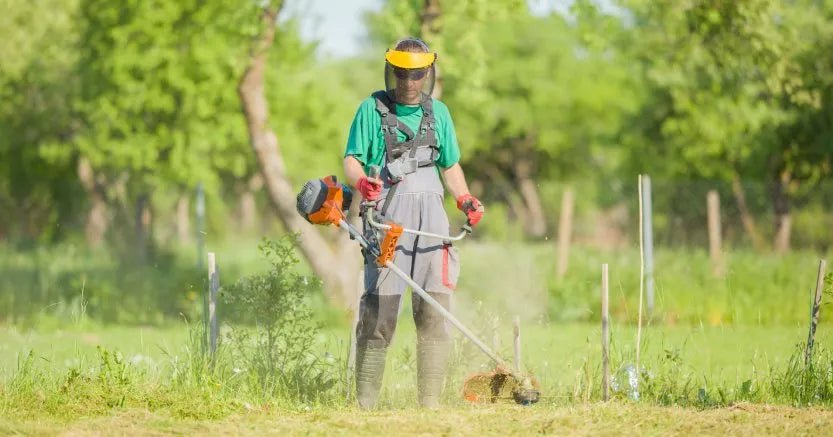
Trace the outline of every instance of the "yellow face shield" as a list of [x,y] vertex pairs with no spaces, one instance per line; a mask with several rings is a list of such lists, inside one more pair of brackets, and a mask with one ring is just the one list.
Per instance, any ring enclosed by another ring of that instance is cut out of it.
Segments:
[[395,67],[407,69],[417,69],[429,67],[434,63],[437,57],[436,53],[423,53],[409,52],[394,50],[388,50],[386,53],[385,58],[388,63]]

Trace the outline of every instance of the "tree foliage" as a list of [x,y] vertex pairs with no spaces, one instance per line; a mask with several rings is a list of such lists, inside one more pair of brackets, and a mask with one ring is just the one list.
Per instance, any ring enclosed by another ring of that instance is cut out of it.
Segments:
[[[765,181],[772,188],[772,204],[798,204],[832,173],[833,161],[833,70],[833,3],[805,0],[782,2],[771,0],[655,2],[644,0],[621,0],[613,4],[576,0],[567,14],[532,14],[523,1],[466,0],[462,1],[387,0],[378,11],[367,15],[370,42],[360,56],[336,61],[319,57],[314,43],[302,40],[294,17],[281,16],[265,79],[271,127],[279,135],[289,178],[298,181],[338,171],[349,123],[359,100],[382,84],[382,51],[403,35],[423,36],[438,54],[445,100],[456,122],[466,171],[491,204],[531,205],[535,202],[517,188],[525,177],[546,196],[558,181],[580,179],[603,187],[611,200],[640,171],[658,178],[713,181],[725,190],[734,179]],[[79,160],[87,160],[111,207],[120,208],[129,220],[137,197],[148,196],[163,216],[172,196],[188,194],[199,181],[206,185],[212,209],[223,215],[235,208],[239,192],[258,171],[249,144],[236,89],[265,3],[242,0],[107,2],[100,0],[3,1],[7,13],[0,17],[0,47],[4,54],[0,79],[0,208],[11,213],[0,216],[0,238],[66,239],[82,228],[91,193],[79,180]],[[424,26],[428,4],[438,7],[429,30]],[[222,229],[222,217],[211,224]]]

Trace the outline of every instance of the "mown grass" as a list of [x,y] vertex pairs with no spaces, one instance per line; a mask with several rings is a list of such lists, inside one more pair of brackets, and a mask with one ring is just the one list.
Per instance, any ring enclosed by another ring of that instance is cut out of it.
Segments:
[[337,410],[302,412],[278,410],[256,411],[241,411],[215,421],[182,418],[165,412],[151,412],[141,409],[129,409],[98,417],[82,417],[67,421],[48,418],[35,420],[15,421],[0,418],[0,434],[53,435],[61,432],[76,435],[158,435],[177,434],[200,435],[475,435],[787,435],[826,435],[833,423],[833,411],[819,408],[799,409],[788,407],[741,404],[730,407],[703,411],[676,407],[656,407],[620,402],[607,404],[595,403],[561,407],[529,408],[506,405],[469,407],[429,411],[410,409],[394,411],[366,412],[351,410]]

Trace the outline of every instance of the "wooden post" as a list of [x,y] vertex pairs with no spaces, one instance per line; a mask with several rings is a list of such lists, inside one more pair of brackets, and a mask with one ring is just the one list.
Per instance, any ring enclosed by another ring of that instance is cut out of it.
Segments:
[[218,323],[216,309],[217,294],[219,289],[219,272],[216,263],[215,253],[209,252],[207,257],[208,263],[209,290],[208,295],[208,319],[209,357],[213,364],[217,346],[218,330]]
[[520,320],[520,316],[516,315],[513,320],[514,342],[514,363],[515,371],[521,371],[521,343]]
[[195,228],[196,230],[197,254],[197,265],[198,269],[202,269],[203,267],[202,263],[204,250],[204,243],[205,205],[205,196],[202,182],[197,184],[196,191],[195,214],[196,212],[196,224]]
[[710,190],[707,195],[708,226],[709,238],[709,250],[713,273],[716,276],[722,276],[723,272],[723,265],[721,249],[721,242],[720,203],[718,192],[714,190]]
[[492,347],[494,351],[500,351],[500,340],[498,331],[499,319],[496,315],[492,321]]
[[[643,174],[638,176],[639,228],[640,260],[639,295],[638,314],[637,339],[636,337],[635,364],[636,374],[639,375],[641,337],[643,305],[643,294],[645,279],[645,261],[646,259],[644,247],[645,239],[643,234],[645,229],[644,222],[644,207],[643,202],[645,198],[643,191]],[[638,375],[637,377],[637,386],[638,384]]]
[[602,396],[604,401],[609,401],[609,384],[610,380],[609,357],[609,343],[610,339],[609,332],[609,291],[608,268],[608,264],[603,264],[602,267],[601,311],[602,343],[602,369],[603,373],[602,388]]
[[571,240],[573,214],[574,206],[574,194],[571,187],[567,187],[564,192],[562,198],[560,215],[558,227],[558,243],[557,278],[560,279],[564,277],[567,271],[569,258],[569,252]]
[[820,306],[824,285],[824,279],[826,267],[826,260],[820,260],[819,262],[814,299],[812,304],[810,326],[807,343],[805,349],[805,368],[811,364],[812,355],[812,351],[814,344],[814,337],[819,319]]
[[364,276],[362,270],[358,276],[358,281],[356,289],[356,296],[354,300],[352,310],[353,314],[352,329],[349,336],[350,342],[350,346],[347,365],[346,392],[347,399],[350,400],[352,395],[352,386],[355,374],[357,341],[356,329],[358,325],[359,317],[359,313],[361,306],[361,298],[364,292]]
[[644,264],[645,268],[644,273],[645,291],[647,302],[647,310],[649,318],[653,314],[654,306],[654,279],[653,274],[654,270],[653,249],[652,216],[652,196],[651,181],[649,175],[643,175],[641,179],[642,189],[642,203],[643,207],[642,212],[643,219],[641,225],[644,250]]

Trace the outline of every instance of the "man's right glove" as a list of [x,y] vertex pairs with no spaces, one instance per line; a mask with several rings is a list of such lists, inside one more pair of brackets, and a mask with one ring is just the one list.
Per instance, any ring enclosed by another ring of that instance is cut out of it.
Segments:
[[480,201],[470,194],[465,194],[457,198],[457,208],[467,215],[468,223],[472,226],[474,226],[482,219],[485,209]]
[[364,199],[374,201],[372,200],[376,200],[380,197],[382,190],[382,182],[377,178],[369,178],[365,176],[361,176],[357,182],[356,186],[358,190],[361,194]]

